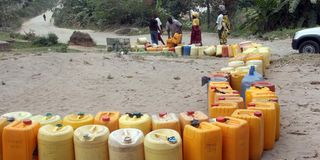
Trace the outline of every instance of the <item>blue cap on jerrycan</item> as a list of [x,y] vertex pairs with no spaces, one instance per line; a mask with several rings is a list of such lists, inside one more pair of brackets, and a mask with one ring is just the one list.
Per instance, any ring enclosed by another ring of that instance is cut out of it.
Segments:
[[13,117],[7,117],[7,121],[10,122],[16,121],[15,120],[15,118]]

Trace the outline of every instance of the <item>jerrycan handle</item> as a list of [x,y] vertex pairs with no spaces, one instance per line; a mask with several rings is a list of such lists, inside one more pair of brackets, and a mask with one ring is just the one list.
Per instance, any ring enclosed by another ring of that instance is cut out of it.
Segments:
[[132,143],[132,139],[127,129],[124,129],[124,137],[123,142],[127,144]]
[[63,125],[61,124],[56,124],[53,130],[54,131],[60,131],[58,130],[62,129]]
[[53,114],[51,113],[46,113],[45,117],[47,117],[45,119],[47,120],[53,117]]

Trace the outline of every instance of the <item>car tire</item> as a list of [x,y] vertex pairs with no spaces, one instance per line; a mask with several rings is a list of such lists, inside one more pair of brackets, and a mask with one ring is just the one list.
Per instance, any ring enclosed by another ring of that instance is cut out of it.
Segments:
[[319,53],[320,51],[320,47],[318,43],[314,41],[310,40],[306,41],[301,44],[300,43],[299,49],[299,53]]

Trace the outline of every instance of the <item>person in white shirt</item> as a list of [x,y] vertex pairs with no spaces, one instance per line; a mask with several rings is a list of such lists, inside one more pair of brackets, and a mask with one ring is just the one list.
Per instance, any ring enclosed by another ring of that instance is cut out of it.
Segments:
[[165,44],[164,39],[163,41],[161,34],[162,36],[163,30],[163,28],[162,23],[157,13],[155,16],[156,18],[155,19],[158,23],[158,27],[160,30],[158,32],[158,40],[160,40],[161,41],[164,46]]
[[222,34],[224,29],[223,26],[223,14],[221,10],[220,12],[219,10],[218,15],[216,22],[218,34],[220,42],[221,45],[222,39]]

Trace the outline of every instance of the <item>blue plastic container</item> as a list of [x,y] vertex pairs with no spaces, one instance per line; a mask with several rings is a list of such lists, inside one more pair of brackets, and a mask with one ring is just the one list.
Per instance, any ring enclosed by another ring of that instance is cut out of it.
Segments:
[[191,46],[183,46],[183,56],[190,56],[191,50]]
[[255,71],[255,67],[253,66],[251,66],[250,69],[249,74],[244,77],[241,84],[241,96],[245,99],[243,100],[247,99],[245,97],[246,89],[250,88],[253,83],[255,82],[262,81],[264,80],[262,75]]

